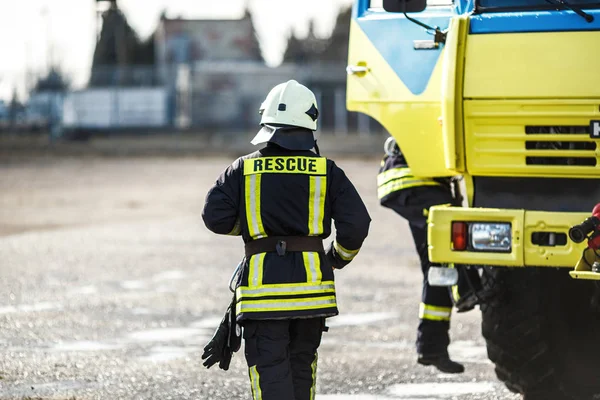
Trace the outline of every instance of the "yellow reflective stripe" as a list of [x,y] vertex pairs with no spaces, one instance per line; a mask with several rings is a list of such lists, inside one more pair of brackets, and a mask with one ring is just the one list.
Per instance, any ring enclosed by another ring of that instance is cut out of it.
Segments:
[[273,296],[302,295],[307,295],[325,293],[335,293],[335,287],[333,283],[329,284],[325,284],[308,286],[294,286],[286,288],[277,288],[257,287],[241,286],[236,289],[236,294],[237,298]]
[[337,241],[334,241],[334,247],[337,252],[343,260],[347,261],[351,261],[358,253],[360,249],[353,250],[349,250],[340,245]]
[[250,236],[255,239],[266,237],[260,212],[261,210],[261,175],[250,175],[245,177],[245,199],[246,217]]
[[[292,288],[299,287],[304,288],[315,287],[315,283],[313,282],[299,282],[297,283],[293,283],[271,284],[267,284],[261,285],[261,288],[265,288],[269,289],[276,288],[286,288],[292,290]],[[319,285],[318,286],[330,285],[334,285],[334,281],[330,280],[331,281],[324,281]]]
[[241,233],[241,223],[239,219],[237,219],[233,228],[228,234],[229,235],[237,236],[238,235]]
[[258,254],[252,255],[249,261],[249,273],[248,277],[249,281],[249,287],[258,287],[262,285],[263,275],[263,271],[264,261],[266,253],[260,253]]
[[325,297],[303,299],[281,299],[238,302],[236,306],[236,313],[249,312],[289,311],[304,310],[336,307],[336,300],[335,296],[327,296]]
[[438,321],[448,321],[450,320],[452,308],[450,307],[443,307],[433,306],[422,303],[420,303],[419,314],[419,318],[422,319]]
[[409,167],[403,168],[395,168],[379,173],[377,177],[377,186],[381,186],[390,181],[396,179],[407,177],[412,177],[412,173]]
[[249,370],[253,399],[254,400],[262,400],[262,392],[260,388],[259,375],[259,374],[257,370],[257,366],[253,366],[249,368]]
[[326,158],[316,157],[295,156],[293,157],[262,157],[244,160],[244,175],[248,176],[253,174],[272,173],[310,174],[321,175],[325,175],[327,169]]
[[309,236],[317,236],[323,233],[323,226],[324,210],[326,187],[326,176],[310,176],[309,193],[309,203],[308,207],[309,209],[308,228]]
[[319,353],[315,352],[315,357],[312,363],[311,362],[312,378],[312,383],[310,391],[310,400],[314,400],[315,396],[316,388],[317,368],[318,354]]
[[395,191],[401,190],[413,187],[426,186],[434,186],[441,185],[440,183],[428,178],[418,179],[420,178],[412,178],[414,179],[400,180],[395,180],[388,183],[382,186],[378,187],[378,198],[380,199],[391,193]]
[[460,299],[460,295],[458,287],[458,285],[453,285],[452,288],[452,294],[455,302],[459,301]]
[[320,258],[317,252],[303,252],[303,257],[304,265],[306,270],[307,278],[307,282],[320,282],[322,278],[322,274],[320,264]]

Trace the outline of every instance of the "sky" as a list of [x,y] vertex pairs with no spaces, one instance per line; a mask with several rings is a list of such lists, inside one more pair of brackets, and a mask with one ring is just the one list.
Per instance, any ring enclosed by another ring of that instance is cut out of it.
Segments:
[[[71,76],[76,86],[84,84],[88,76],[95,44],[97,16],[96,18],[96,0],[0,0],[0,99],[9,100],[14,88],[18,88],[20,97],[24,95],[24,89],[27,76],[47,71],[50,60]],[[119,4],[130,24],[142,38],[148,37],[155,29],[161,12],[166,9],[167,17],[233,19],[242,18],[246,4],[250,8],[266,62],[270,67],[280,64],[289,32],[293,30],[301,38],[307,34],[309,21],[314,20],[316,36],[324,37],[330,34],[340,7],[349,6],[353,0],[131,0],[119,0]]]

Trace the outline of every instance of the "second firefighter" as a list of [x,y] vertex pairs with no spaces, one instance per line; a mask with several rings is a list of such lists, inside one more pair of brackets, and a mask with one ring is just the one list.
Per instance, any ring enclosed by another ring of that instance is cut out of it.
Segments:
[[378,197],[382,206],[391,209],[408,221],[414,242],[420,261],[423,277],[421,301],[419,311],[419,321],[416,344],[418,355],[418,363],[425,365],[433,365],[441,371],[449,373],[463,373],[464,366],[451,360],[448,353],[448,347],[450,342],[449,331],[453,302],[448,288],[431,286],[428,281],[428,273],[430,265],[428,254],[427,229],[427,216],[430,206],[445,204],[457,205],[452,193],[450,178],[427,178],[414,176],[394,139],[390,137],[385,144],[386,155],[382,161],[377,179],[378,189]]

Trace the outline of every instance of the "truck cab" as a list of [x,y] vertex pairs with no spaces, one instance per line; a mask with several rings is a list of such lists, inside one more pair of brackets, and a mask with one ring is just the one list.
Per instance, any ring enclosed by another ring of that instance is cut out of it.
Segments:
[[[600,197],[600,0],[354,0],[348,60],[347,110],[364,113],[379,121],[396,140],[416,177],[463,177],[466,202],[464,207],[437,206],[430,208],[428,234],[430,259],[433,263],[480,265],[483,278],[504,301],[482,306],[482,331],[488,343],[488,353],[496,365],[498,375],[511,389],[531,394],[545,385],[579,399],[600,397],[600,384],[582,370],[566,372],[566,365],[592,363],[582,347],[567,345],[574,340],[589,344],[588,332],[600,332],[594,308],[600,309],[594,297],[600,295],[594,283],[600,275],[587,268],[574,269],[587,245],[569,240],[569,228],[585,220]],[[567,358],[548,355],[543,368],[536,364],[525,347],[544,342],[553,351],[564,350]],[[516,350],[505,343],[523,325],[540,332],[537,343],[528,342],[521,336],[512,338],[526,344]],[[516,309],[528,318],[542,318],[537,326],[515,317]],[[507,355],[518,359],[509,366],[505,364]],[[565,333],[550,336],[549,329]],[[543,369],[551,379],[539,376]],[[581,335],[572,335],[575,329],[581,329]],[[569,303],[574,309],[563,310]]]

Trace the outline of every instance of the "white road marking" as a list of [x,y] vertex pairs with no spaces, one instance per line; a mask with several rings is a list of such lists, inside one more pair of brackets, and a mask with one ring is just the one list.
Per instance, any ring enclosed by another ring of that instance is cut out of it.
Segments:
[[63,308],[62,304],[58,303],[46,302],[41,302],[28,305],[29,304],[24,304],[13,306],[4,306],[0,307],[0,314],[19,313],[24,313],[40,311],[58,310]]
[[72,342],[61,342],[54,346],[51,350],[57,352],[61,352],[94,351],[102,351],[120,349],[124,348],[123,345],[100,343],[102,342],[88,341],[76,341]]
[[209,317],[196,321],[189,325],[192,327],[199,328],[205,328],[216,329],[220,323],[223,317],[221,316],[212,316],[214,317]]
[[[315,396],[315,400],[394,400],[396,399],[390,397],[379,395],[358,394],[354,395],[339,394],[325,395],[317,395]],[[421,398],[417,400],[431,400],[433,399]],[[436,398],[432,400],[437,400]]]
[[453,359],[464,362],[483,364],[489,364],[492,362],[488,359],[486,346],[472,341],[457,341],[450,344],[449,348],[449,352]]
[[124,289],[131,290],[136,290],[145,288],[147,285],[144,281],[140,280],[126,280],[128,281],[124,281],[120,282],[120,286]]
[[182,271],[178,270],[171,270],[169,271],[165,271],[157,274],[152,277],[153,282],[154,281],[176,280],[186,279],[185,278],[187,275]]
[[187,347],[165,346],[156,346],[151,349],[149,355],[140,358],[141,360],[154,362],[156,363],[161,362],[165,362],[183,358],[187,357],[190,353],[201,350],[199,347]]
[[432,382],[428,383],[408,384],[399,384],[391,386],[386,391],[397,398],[432,396],[438,399],[449,399],[455,396],[462,395],[480,393],[478,394],[493,392],[495,388],[494,384],[490,382],[453,382],[439,383]]
[[394,313],[375,312],[373,313],[345,314],[336,316],[332,318],[327,318],[327,325],[333,327],[347,326],[366,325],[390,319],[398,318],[398,315]]
[[204,331],[200,329],[188,328],[167,328],[163,329],[158,329],[134,332],[128,335],[128,338],[137,342],[168,342],[187,339],[202,335]]
[[389,387],[384,394],[377,395],[365,394],[338,394],[316,395],[315,400],[420,400],[435,400],[452,399],[459,395],[478,394],[489,393],[494,391],[497,385],[491,382],[439,383],[431,382],[433,383],[407,384],[399,384]]
[[76,288],[68,292],[68,295],[85,295],[94,294],[98,293],[98,289],[95,286],[91,285],[86,285],[88,286],[84,286]]

